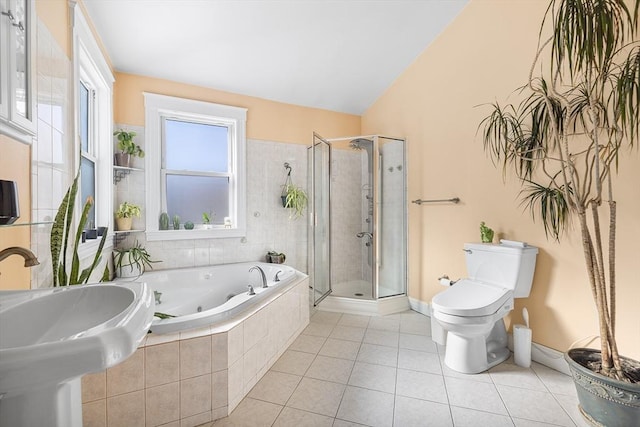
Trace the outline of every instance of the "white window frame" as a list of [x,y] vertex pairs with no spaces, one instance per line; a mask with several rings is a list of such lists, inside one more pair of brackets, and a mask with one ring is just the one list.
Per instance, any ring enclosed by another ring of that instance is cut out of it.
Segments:
[[[92,125],[90,131],[93,136],[93,154],[95,158],[95,226],[109,226],[109,233],[102,253],[107,253],[113,246],[113,165],[113,141],[112,137],[113,121],[113,84],[115,79],[107,62],[95,38],[79,5],[72,2],[73,30],[74,77],[73,81],[74,129],[73,168],[70,172],[74,177],[80,166],[79,114],[77,105],[79,99],[78,86],[81,80],[88,84],[94,92],[93,113],[90,119]],[[81,259],[93,256],[99,245],[100,238],[93,240],[88,240],[79,247],[79,255]],[[77,200],[76,214],[78,218],[84,204],[84,200]]]
[[[150,93],[144,93],[145,105],[145,114],[146,154],[145,158],[146,198],[146,241],[242,237],[246,235],[246,117],[247,109],[243,108]],[[159,217],[162,212],[164,193],[164,187],[162,161],[163,146],[162,139],[164,118],[212,124],[217,123],[228,127],[230,134],[230,170],[235,175],[230,181],[230,197],[229,214],[232,224],[231,229],[218,226],[211,229],[179,230],[159,230]]]

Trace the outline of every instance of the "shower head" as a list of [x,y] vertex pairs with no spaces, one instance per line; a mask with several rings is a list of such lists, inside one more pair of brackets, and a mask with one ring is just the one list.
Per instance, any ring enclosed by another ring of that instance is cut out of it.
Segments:
[[361,150],[367,148],[368,145],[370,147],[369,143],[370,145],[374,141],[364,138],[356,138],[349,143],[349,147],[355,150]]

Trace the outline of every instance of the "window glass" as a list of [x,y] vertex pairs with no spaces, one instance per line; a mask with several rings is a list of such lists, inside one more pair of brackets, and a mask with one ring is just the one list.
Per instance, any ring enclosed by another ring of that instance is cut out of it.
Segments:
[[89,90],[83,82],[80,82],[79,87],[79,127],[80,135],[81,151],[85,152],[89,152]]
[[217,172],[224,173],[228,172],[228,150],[229,132],[226,126],[190,122],[171,119],[165,119],[165,165],[168,170],[185,170],[205,172]]
[[80,143],[80,209],[84,208],[84,204],[89,196],[94,199],[94,204],[89,212],[85,228],[94,228],[96,225],[95,206],[96,198],[96,164],[95,147],[91,130],[92,122],[92,116],[94,109],[92,105],[93,101],[92,91],[89,86],[82,81],[79,81],[79,88],[78,127]]
[[[81,208],[83,208],[86,201],[89,196],[95,200],[95,163],[87,158],[85,157],[81,157],[81,185],[80,183],[81,191],[81,201],[80,199]],[[94,227],[96,222],[95,215],[95,203],[89,212],[87,221],[86,228],[90,228]]]
[[167,211],[171,216],[180,215],[181,222],[190,221],[201,224],[203,213],[212,213],[211,224],[223,224],[224,217],[229,217],[229,179],[225,177],[195,176],[166,174]]

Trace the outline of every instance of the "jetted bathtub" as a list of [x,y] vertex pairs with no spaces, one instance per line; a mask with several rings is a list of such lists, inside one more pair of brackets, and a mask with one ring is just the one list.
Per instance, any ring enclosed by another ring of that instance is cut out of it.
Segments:
[[[233,264],[146,272],[136,280],[146,282],[153,291],[157,292],[160,303],[156,303],[155,311],[177,317],[165,319],[155,318],[150,328],[152,333],[165,334],[215,324],[226,320],[256,305],[280,294],[299,279],[307,276],[288,266],[256,262],[246,262]],[[255,266],[259,266],[265,272],[268,288],[262,288],[262,278],[258,270],[248,271]],[[256,295],[249,295],[248,284],[253,287]]]

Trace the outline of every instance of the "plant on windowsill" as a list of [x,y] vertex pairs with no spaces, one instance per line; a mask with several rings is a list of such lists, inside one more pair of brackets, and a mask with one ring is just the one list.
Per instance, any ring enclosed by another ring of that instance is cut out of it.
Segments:
[[117,227],[118,231],[127,231],[131,230],[132,226],[133,217],[140,217],[141,213],[140,207],[136,205],[131,204],[126,201],[120,204],[118,209],[115,213]]
[[118,140],[117,146],[121,153],[114,154],[116,166],[130,167],[131,163],[131,158],[136,156],[143,158],[145,154],[141,147],[133,142],[133,139],[137,134],[133,131],[128,132],[122,129],[114,132],[113,134]]
[[[74,212],[78,186],[79,174],[78,172],[71,186],[67,191],[58,209],[50,235],[50,247],[53,272],[53,287],[81,284],[87,283],[92,273],[98,265],[101,259],[101,255],[109,229],[105,228],[97,250],[90,265],[81,271],[80,262],[78,251],[83,229],[86,224],[89,212],[93,204],[93,200],[90,196],[84,204],[74,237],[74,244],[71,251],[67,250],[69,241]],[[109,281],[110,273],[107,264],[100,281]],[[69,265],[72,270],[67,271]]]
[[160,262],[152,259],[146,248],[137,241],[133,247],[125,249],[116,249],[114,252],[114,267],[117,277],[126,278],[132,277],[137,278],[145,272],[147,268],[151,269],[153,268],[152,264]]
[[[521,183],[524,204],[529,207],[532,215],[541,219],[546,233],[558,241],[571,216],[578,220],[587,274],[585,281],[594,298],[599,324],[600,350],[581,348],[569,349],[564,357],[572,370],[582,413],[592,425],[621,426],[640,426],[640,362],[619,355],[615,334],[616,330],[616,206],[613,177],[621,163],[620,159],[637,146],[640,129],[640,40],[634,38],[638,33],[638,11],[640,1],[612,0],[551,0],[539,33],[539,48],[532,65],[528,81],[523,90],[530,94],[518,105],[492,105],[492,111],[481,123],[485,151],[506,171],[510,168]],[[600,220],[603,201],[608,207],[608,236],[602,236],[601,228],[606,222]],[[550,49],[548,68],[541,64]],[[535,70],[547,70],[550,75],[534,75]]]
[[211,229],[213,228],[213,224],[211,224],[212,219],[215,217],[215,213],[211,212],[203,212],[202,215],[203,225],[203,229]]

